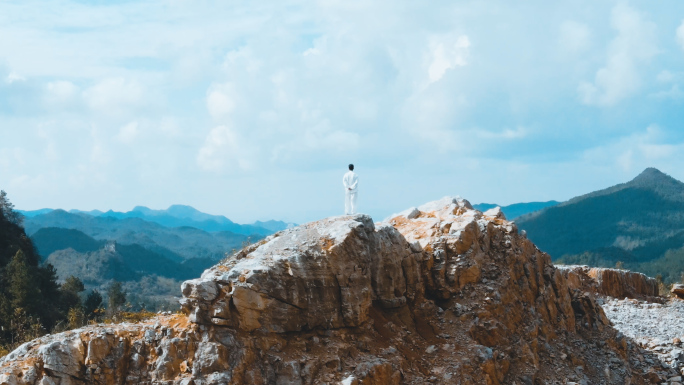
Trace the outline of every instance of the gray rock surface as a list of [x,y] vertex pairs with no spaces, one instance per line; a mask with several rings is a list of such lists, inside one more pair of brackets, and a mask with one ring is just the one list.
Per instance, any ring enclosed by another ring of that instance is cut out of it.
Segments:
[[602,306],[607,316],[618,331],[631,338],[642,347],[655,355],[663,362],[681,372],[684,367],[684,347],[681,342],[684,338],[684,301],[673,299],[663,304],[631,299],[619,299],[607,297],[602,300]]
[[406,241],[394,227],[387,225],[376,227],[370,217],[362,215],[326,219],[283,231],[237,254],[232,258],[206,271],[201,278],[185,282],[183,286],[184,300],[183,307],[192,317],[194,322],[236,327],[248,331],[255,330],[281,332],[308,330],[319,327],[326,328],[355,327],[368,320],[368,312],[373,301],[385,308],[396,308],[406,304],[407,297],[413,298],[420,287],[417,283],[420,279],[415,257]]

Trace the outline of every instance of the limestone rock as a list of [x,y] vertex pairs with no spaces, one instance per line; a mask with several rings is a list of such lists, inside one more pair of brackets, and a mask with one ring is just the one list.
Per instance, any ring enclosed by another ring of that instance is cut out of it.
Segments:
[[489,217],[491,217],[499,219],[506,220],[505,214],[503,212],[500,207],[497,206],[484,212],[483,215]]
[[604,268],[592,268],[587,266],[575,265],[570,265],[566,266],[557,266],[561,271],[572,288],[609,296],[617,298],[644,298],[657,297],[659,294],[657,281],[641,273],[618,269]]
[[645,384],[654,379],[669,378],[677,374],[663,369],[658,360],[640,361],[645,352],[614,329],[587,284],[598,289],[609,284],[622,285],[621,290],[648,292],[648,281],[638,284],[628,275],[573,273],[560,269],[497,210],[480,213],[465,199],[448,197],[401,213],[377,224],[365,215],[328,218],[280,232],[242,250],[182,286],[184,314],[164,315],[139,324],[96,325],[38,339],[22,346],[0,360],[0,385],[136,384],[356,384],[379,385],[439,383],[486,384],[564,383],[569,379],[578,383]]
[[246,331],[257,330],[279,332],[288,332],[324,328],[357,327],[367,320],[369,309],[373,301],[385,308],[393,308],[405,305],[407,297],[412,297],[420,287],[416,285],[419,278],[414,257],[406,240],[390,225],[376,227],[369,216],[358,215],[332,218],[289,229],[268,238],[259,245],[243,251],[225,263],[220,264],[205,272],[202,277],[183,284],[184,309],[200,323],[234,326]]

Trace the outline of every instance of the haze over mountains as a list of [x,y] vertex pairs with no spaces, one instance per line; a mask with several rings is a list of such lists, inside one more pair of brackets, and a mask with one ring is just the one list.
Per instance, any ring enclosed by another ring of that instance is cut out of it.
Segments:
[[680,281],[684,270],[684,184],[654,168],[648,168],[631,181],[574,198],[568,201],[518,218],[516,222],[520,228],[526,230],[529,238],[543,250],[547,252],[558,262],[613,267],[619,262],[626,268],[643,272],[652,276],[661,275],[666,282]]

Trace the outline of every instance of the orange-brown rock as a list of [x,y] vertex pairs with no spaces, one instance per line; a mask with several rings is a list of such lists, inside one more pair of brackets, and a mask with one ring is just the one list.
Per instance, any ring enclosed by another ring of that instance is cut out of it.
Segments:
[[364,215],[330,218],[283,231],[241,251],[183,286],[183,308],[187,315],[162,316],[140,324],[98,325],[42,338],[23,345],[0,361],[0,385],[77,384],[360,384],[544,384],[573,382],[596,384],[646,384],[649,377],[666,378],[671,373],[656,364],[634,366],[630,360],[639,354],[637,347],[613,329],[592,294],[572,287],[571,278],[552,266],[549,256],[539,250],[498,210],[481,213],[463,199],[448,198],[409,210],[377,225]]
[[684,299],[684,285],[680,284],[673,284],[672,288],[671,289],[671,293],[675,295],[676,297]]
[[592,292],[598,294],[605,295],[617,298],[642,298],[657,297],[659,294],[657,281],[641,273],[621,269],[601,268],[592,268],[587,266],[575,265],[557,266],[563,274],[568,282],[571,288]]

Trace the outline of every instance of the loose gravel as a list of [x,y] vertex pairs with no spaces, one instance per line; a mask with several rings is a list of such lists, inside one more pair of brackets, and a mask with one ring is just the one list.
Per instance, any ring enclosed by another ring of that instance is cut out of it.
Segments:
[[611,321],[616,329],[626,336],[631,338],[642,347],[657,355],[660,360],[681,373],[684,368],[684,347],[681,342],[684,338],[684,300],[672,299],[664,304],[647,302],[634,299],[626,299],[621,300],[608,297],[599,300],[606,315]]

